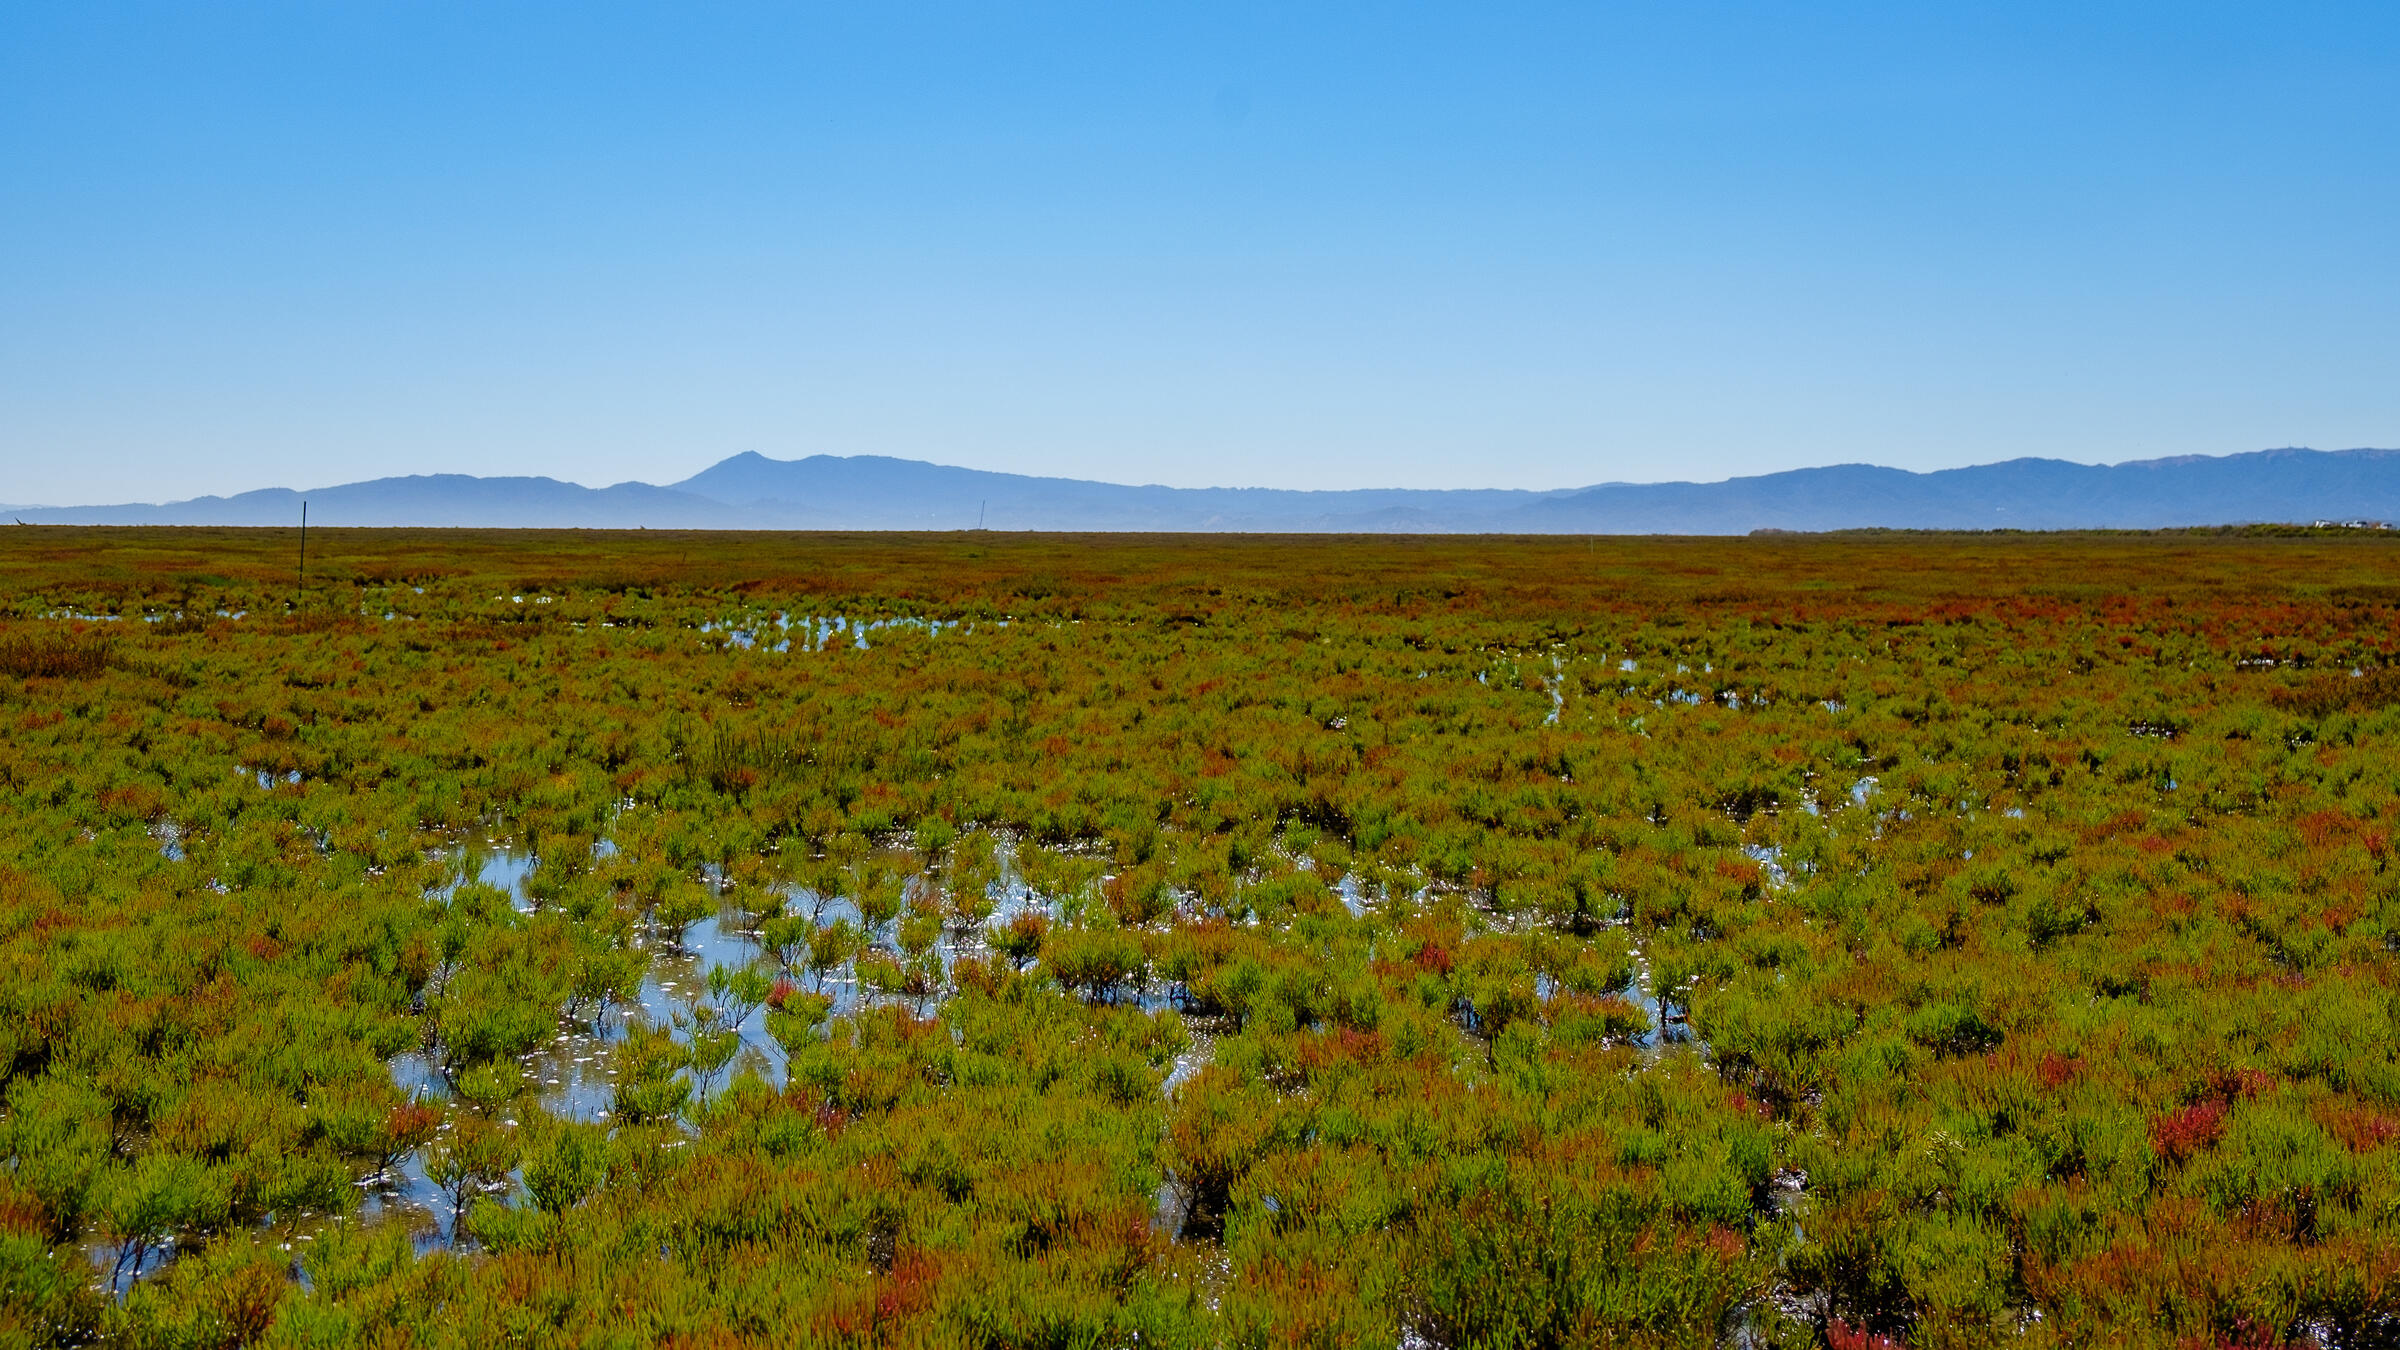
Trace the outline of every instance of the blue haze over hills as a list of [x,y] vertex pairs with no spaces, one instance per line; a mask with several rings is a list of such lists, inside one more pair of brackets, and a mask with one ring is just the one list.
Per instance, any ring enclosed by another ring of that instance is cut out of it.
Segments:
[[2145,528],[2337,519],[2400,520],[2400,449],[2277,449],[2221,457],[2191,456],[2098,466],[2035,458],[1923,473],[1863,465],[1835,465],[1703,483],[1606,484],[1549,491],[1360,489],[1340,491],[1142,486],[989,472],[879,456],[818,456],[786,461],[745,453],[664,487],[634,482],[592,489],[547,477],[395,476],[307,490],[273,489],[153,505],[6,509],[23,523],[283,526],[295,523],[304,497],[312,524],[331,526],[911,530],[991,529],[1077,531],[1735,534],[1756,530]]

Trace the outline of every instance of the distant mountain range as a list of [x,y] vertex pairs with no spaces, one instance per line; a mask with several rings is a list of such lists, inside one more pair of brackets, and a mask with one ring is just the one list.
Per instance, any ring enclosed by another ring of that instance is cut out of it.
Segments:
[[407,476],[298,491],[273,489],[154,505],[0,509],[27,523],[289,526],[307,499],[311,524],[333,526],[746,529],[1155,531],[1719,534],[1885,527],[1953,530],[2125,528],[2357,519],[2400,521],[2400,449],[2276,449],[2221,457],[2191,456],[2096,466],[2033,458],[1927,473],[1844,464],[1706,483],[1609,484],[1552,491],[1188,489],[1013,475],[876,456],[816,456],[784,462],[745,452],[670,486],[628,482],[597,489],[540,477]]

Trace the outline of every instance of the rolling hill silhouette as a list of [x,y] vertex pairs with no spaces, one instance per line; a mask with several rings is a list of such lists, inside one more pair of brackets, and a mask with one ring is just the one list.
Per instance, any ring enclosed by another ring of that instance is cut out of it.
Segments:
[[1731,534],[1756,530],[2145,528],[2337,519],[2400,520],[2400,451],[2279,449],[2218,457],[2190,456],[2097,466],[2034,458],[1923,473],[1865,465],[1836,465],[1702,483],[1615,483],[1546,492],[1486,490],[1178,488],[1008,474],[878,456],[813,456],[789,461],[742,453],[670,486],[628,482],[598,489],[541,477],[409,476],[355,482],[301,492],[279,488],[168,503],[11,510],[27,523],[289,525],[306,497],[312,525],[751,529],[1162,531]]

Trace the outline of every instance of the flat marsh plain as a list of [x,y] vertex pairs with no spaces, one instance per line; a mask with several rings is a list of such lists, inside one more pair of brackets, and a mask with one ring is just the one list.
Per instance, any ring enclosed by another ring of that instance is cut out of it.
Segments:
[[0,529],[0,1341],[175,1346],[2391,1345],[2400,1342],[2400,539],[2364,534],[1876,535],[1698,540],[311,531],[305,591],[289,531]]

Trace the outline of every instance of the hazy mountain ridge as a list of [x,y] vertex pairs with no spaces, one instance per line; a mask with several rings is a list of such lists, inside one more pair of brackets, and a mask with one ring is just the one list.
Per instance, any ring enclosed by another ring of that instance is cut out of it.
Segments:
[[1528,508],[1521,529],[1581,532],[1735,533],[1757,528],[1812,530],[1878,527],[1946,529],[2148,528],[2343,518],[2400,519],[2400,451],[2365,449],[2330,452],[2286,448],[2224,457],[2190,456],[2099,466],[2032,458],[1922,473],[1851,464],[1706,483],[1626,485],[1571,494]]
[[280,488],[163,504],[9,509],[28,523],[291,526],[305,497],[313,524],[332,526],[907,530],[1222,531],[1443,533],[1466,532],[1732,534],[1758,529],[1817,530],[1856,528],[1995,529],[2140,528],[2358,518],[2400,521],[2400,449],[2282,449],[2219,457],[2187,456],[2096,466],[2034,457],[1924,473],[1860,464],[1834,465],[1704,483],[1615,483],[1545,492],[1502,490],[1176,488],[1001,473],[877,456],[814,456],[785,462],[745,452],[670,486],[628,482],[596,489],[548,478],[431,475],[385,478],[299,492]]
[[1408,507],[1459,514],[1492,514],[1555,495],[1525,491],[1372,489],[1307,491],[1255,488],[1187,489],[999,473],[876,456],[817,456],[782,462],[748,452],[731,458],[671,487],[732,504],[779,508],[791,503],[816,503],[840,513],[846,523],[859,528],[949,529],[972,528],[1128,530],[1327,529],[1340,519]]
[[544,477],[486,477],[446,474],[384,478],[309,490],[263,489],[227,497],[207,496],[168,504],[26,509],[15,513],[30,523],[288,526],[298,523],[302,499],[307,501],[312,526],[422,526],[560,528],[804,528],[816,521],[803,511],[766,513],[639,482],[596,489]]

